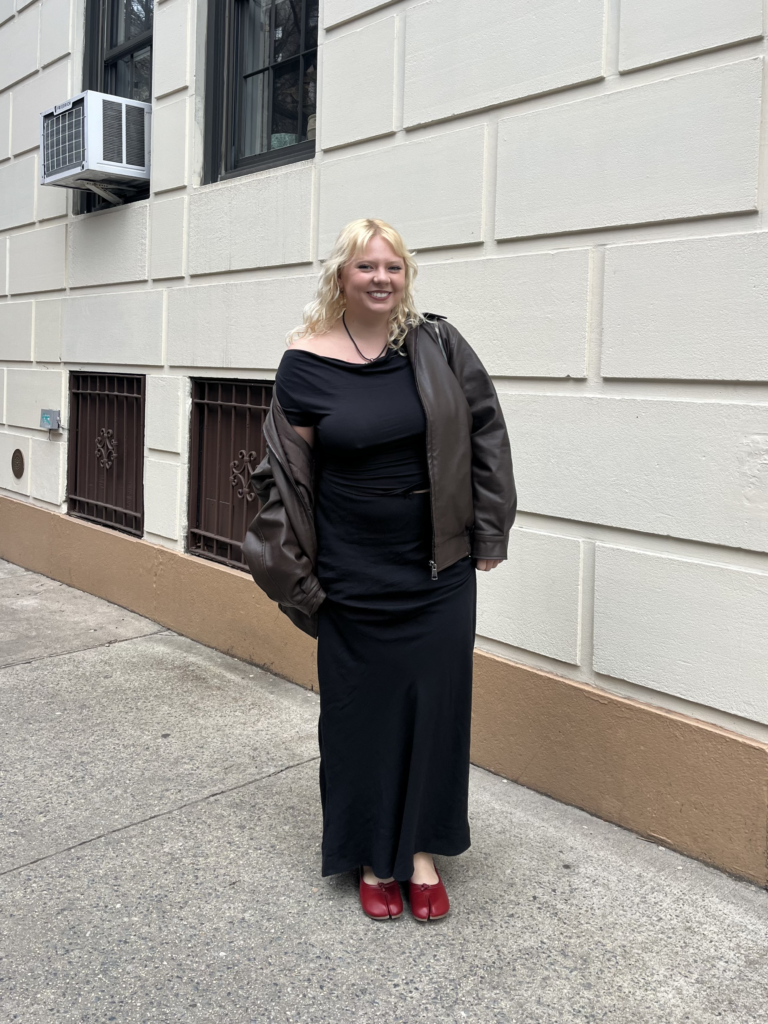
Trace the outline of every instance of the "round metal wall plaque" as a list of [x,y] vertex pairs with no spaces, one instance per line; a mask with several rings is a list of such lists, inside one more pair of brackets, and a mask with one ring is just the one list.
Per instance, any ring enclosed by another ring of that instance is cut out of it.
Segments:
[[11,464],[13,473],[16,479],[21,479],[24,473],[24,459],[22,451],[19,449],[15,449],[12,455]]

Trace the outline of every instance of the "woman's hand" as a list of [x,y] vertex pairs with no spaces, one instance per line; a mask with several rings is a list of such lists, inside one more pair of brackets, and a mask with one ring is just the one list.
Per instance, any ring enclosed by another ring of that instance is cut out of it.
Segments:
[[501,563],[502,559],[485,559],[481,558],[476,560],[476,569],[483,571],[489,571],[495,568]]

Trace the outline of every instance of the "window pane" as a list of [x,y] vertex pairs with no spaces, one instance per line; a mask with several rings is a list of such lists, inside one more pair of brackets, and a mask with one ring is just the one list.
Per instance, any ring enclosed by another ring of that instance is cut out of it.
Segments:
[[267,133],[269,129],[268,102],[268,93],[269,71],[247,77],[244,81],[240,103],[240,125],[238,154],[240,158],[256,155],[267,150]]
[[241,0],[237,3],[235,28],[239,45],[239,74],[245,75],[269,66],[269,38],[271,5],[270,0]]
[[115,95],[121,96],[145,102],[150,102],[151,86],[151,47],[146,47],[118,59],[111,67],[113,73],[107,77],[111,79],[109,91]]
[[300,0],[279,0],[274,5],[275,9],[274,18],[274,37],[273,62],[278,63],[296,55],[300,52],[301,38],[301,27],[300,20],[302,4]]
[[272,109],[271,150],[282,148],[299,143],[299,132],[298,117],[300,78],[300,61],[293,61],[289,64],[276,67],[273,73],[273,96]]
[[235,60],[233,69],[235,101],[233,152],[236,161],[292,146],[315,137],[317,62],[318,0],[235,0],[232,43]]
[[110,24],[110,35],[109,48],[120,45],[152,29],[153,0],[112,0]]
[[317,52],[304,57],[303,99],[302,106],[302,129],[300,141],[315,139],[316,113]]
[[318,0],[306,0],[305,4],[306,10],[306,20],[304,50],[316,48],[317,43],[319,12],[318,10],[319,6]]

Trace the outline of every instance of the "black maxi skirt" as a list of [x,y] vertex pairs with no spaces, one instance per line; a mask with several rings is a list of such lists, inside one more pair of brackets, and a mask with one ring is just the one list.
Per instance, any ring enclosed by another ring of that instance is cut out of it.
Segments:
[[323,814],[322,875],[329,875],[369,864],[377,876],[407,880],[413,872],[413,854],[420,851],[455,856],[470,847],[470,834],[467,814],[472,688],[472,663],[476,616],[476,580],[473,562],[468,556],[431,578],[431,521],[429,494],[387,493],[350,487],[344,479],[330,473],[324,477],[317,517],[320,542],[319,577],[329,596],[321,606],[319,615],[318,666],[321,708],[319,724],[320,785]]

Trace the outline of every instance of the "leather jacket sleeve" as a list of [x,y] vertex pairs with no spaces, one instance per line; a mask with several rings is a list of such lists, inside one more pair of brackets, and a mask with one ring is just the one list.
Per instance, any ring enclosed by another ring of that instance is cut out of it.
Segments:
[[441,335],[447,339],[446,352],[449,364],[462,388],[472,415],[471,445],[472,451],[472,482],[475,522],[472,541],[472,554],[475,558],[506,559],[509,534],[516,515],[517,498],[508,433],[495,388],[479,357],[455,327],[443,320],[440,325]]
[[257,584],[269,598],[277,602],[282,610],[307,632],[316,635],[310,623],[304,623],[303,618],[312,619],[325,596],[315,574],[313,562],[299,541],[293,519],[298,513],[295,499],[291,501],[292,488],[278,462],[273,464],[268,453],[252,477],[252,485],[263,505],[249,526],[243,545],[243,555]]

